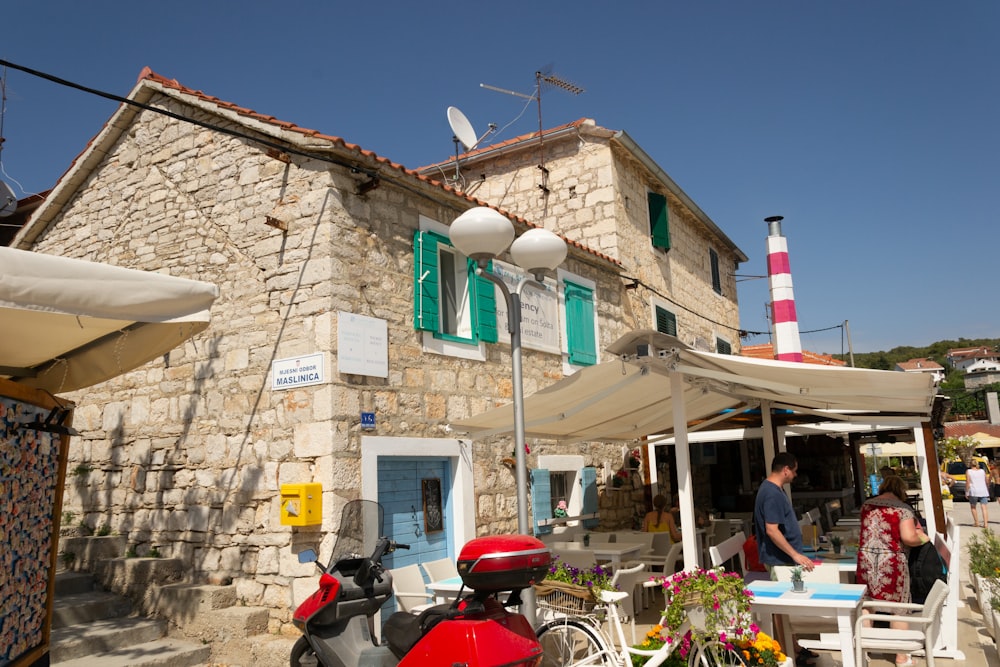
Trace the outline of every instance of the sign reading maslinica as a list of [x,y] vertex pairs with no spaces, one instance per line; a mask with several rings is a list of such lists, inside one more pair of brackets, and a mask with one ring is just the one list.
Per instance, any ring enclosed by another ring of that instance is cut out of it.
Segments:
[[324,358],[323,352],[272,361],[271,378],[271,390],[283,390],[325,383]]

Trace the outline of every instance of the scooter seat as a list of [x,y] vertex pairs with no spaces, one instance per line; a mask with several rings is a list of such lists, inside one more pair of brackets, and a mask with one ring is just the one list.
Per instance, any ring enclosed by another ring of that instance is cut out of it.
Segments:
[[427,608],[418,615],[405,612],[397,612],[391,615],[384,625],[383,632],[392,653],[400,660],[411,650],[422,637],[440,622],[451,616],[455,616],[455,611],[450,604],[442,604]]

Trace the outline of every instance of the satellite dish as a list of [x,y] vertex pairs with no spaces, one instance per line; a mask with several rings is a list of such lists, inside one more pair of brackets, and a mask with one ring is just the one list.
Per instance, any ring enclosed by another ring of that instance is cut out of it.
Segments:
[[454,134],[459,140],[465,146],[466,150],[471,150],[476,146],[478,142],[475,131],[466,116],[457,108],[450,105],[447,109],[447,115],[450,126]]
[[7,184],[0,180],[0,217],[6,217],[11,215],[16,211],[17,205],[17,199],[13,192]]

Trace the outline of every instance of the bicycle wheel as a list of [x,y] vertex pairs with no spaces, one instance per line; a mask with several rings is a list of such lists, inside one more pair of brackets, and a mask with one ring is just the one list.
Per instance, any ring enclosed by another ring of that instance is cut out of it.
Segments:
[[618,665],[617,656],[607,645],[596,629],[583,621],[565,618],[546,622],[535,631],[544,653],[541,665],[545,667],[580,667],[590,665],[612,667]]
[[727,648],[726,644],[716,641],[696,644],[689,657],[688,663],[689,667],[727,667],[733,665],[742,665],[743,661],[739,653],[734,648]]

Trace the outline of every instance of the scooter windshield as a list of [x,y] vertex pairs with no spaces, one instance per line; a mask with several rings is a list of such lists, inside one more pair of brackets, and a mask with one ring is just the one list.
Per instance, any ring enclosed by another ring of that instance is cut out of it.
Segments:
[[338,536],[329,564],[331,568],[342,559],[369,557],[373,553],[378,539],[383,533],[383,508],[379,503],[368,500],[351,500],[344,506],[337,532]]

